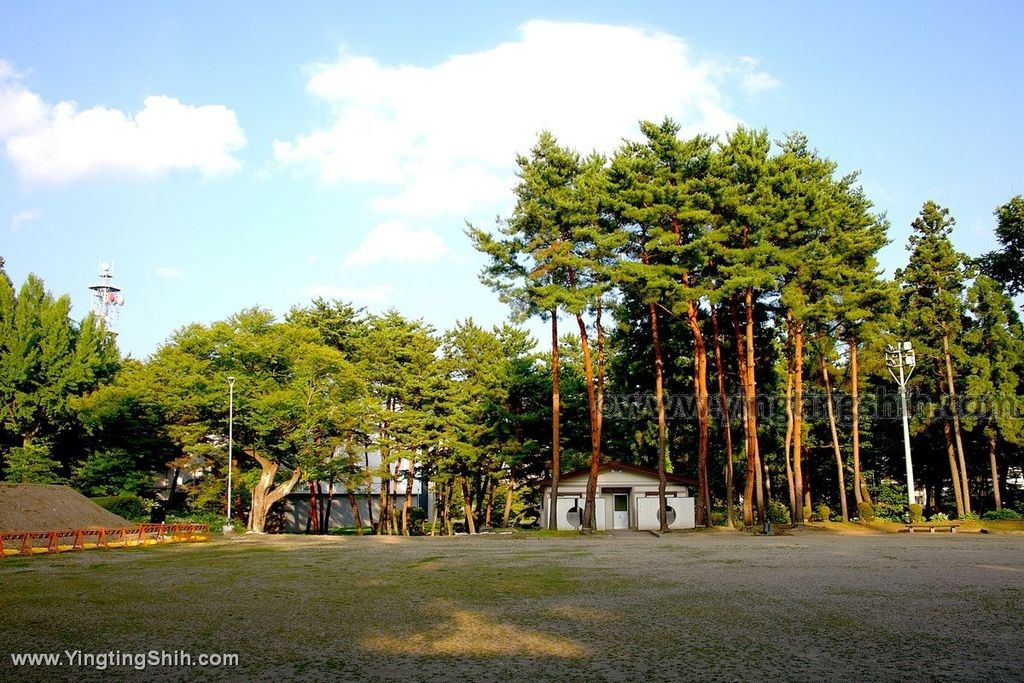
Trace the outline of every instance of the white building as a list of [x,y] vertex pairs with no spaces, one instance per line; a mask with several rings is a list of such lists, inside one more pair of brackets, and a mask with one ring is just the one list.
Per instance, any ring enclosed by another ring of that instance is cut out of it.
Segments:
[[[656,530],[660,528],[658,516],[659,505],[658,488],[659,483],[657,471],[617,461],[600,465],[598,473],[597,494],[595,499],[596,529],[601,530],[623,529]],[[559,479],[557,513],[559,529],[580,529],[590,469],[585,469],[563,475]],[[691,487],[696,488],[697,482],[688,478],[669,474],[666,492],[667,500],[666,513],[669,529],[695,528],[695,503],[689,492]],[[551,481],[546,479],[541,485],[541,526],[547,526]]]

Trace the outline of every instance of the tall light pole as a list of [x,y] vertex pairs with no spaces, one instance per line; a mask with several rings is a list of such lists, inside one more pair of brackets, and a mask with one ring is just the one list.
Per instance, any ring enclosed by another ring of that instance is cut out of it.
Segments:
[[900,388],[906,469],[909,504],[914,504],[914,485],[911,455],[908,413],[906,390],[906,384],[910,377],[916,364],[915,354],[910,341],[899,342],[896,346],[888,345],[886,349],[886,361],[889,372]]
[[233,388],[235,381],[235,376],[228,376],[229,390],[229,432],[228,455],[228,474],[227,521],[225,527],[225,531],[231,530],[232,496],[232,471],[233,449]]

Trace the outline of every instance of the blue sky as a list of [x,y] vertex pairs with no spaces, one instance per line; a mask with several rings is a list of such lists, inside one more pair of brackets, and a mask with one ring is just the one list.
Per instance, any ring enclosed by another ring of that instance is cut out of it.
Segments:
[[890,273],[904,263],[908,225],[927,198],[949,207],[958,222],[953,240],[970,255],[992,249],[993,208],[1024,190],[1023,51],[1018,47],[1024,9],[1021,3],[727,3],[468,3],[300,3],[25,3],[0,1],[0,254],[17,285],[33,271],[56,293],[70,292],[77,316],[84,315],[99,262],[108,261],[125,295],[118,340],[123,351],[145,358],[176,328],[193,321],[211,322],[256,304],[281,313],[318,295],[348,299],[377,311],[391,306],[443,328],[468,315],[488,324],[502,321],[507,311],[476,279],[482,262],[461,233],[466,220],[485,226],[510,207],[514,156],[544,127],[583,150],[611,151],[640,118],[674,117],[689,131],[725,132],[739,123],[768,128],[774,137],[799,129],[844,171],[860,170],[867,193],[893,223],[882,263]]

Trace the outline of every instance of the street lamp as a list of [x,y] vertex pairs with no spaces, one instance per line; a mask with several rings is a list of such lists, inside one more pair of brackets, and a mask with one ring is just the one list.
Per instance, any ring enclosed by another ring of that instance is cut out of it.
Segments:
[[909,504],[914,504],[914,486],[910,444],[906,384],[916,365],[915,353],[909,340],[894,345],[886,345],[886,363],[890,374],[900,387],[907,482]]
[[232,501],[232,476],[233,444],[233,389],[235,381],[235,376],[228,376],[229,390],[229,432],[228,455],[228,478],[227,482],[228,486],[227,501],[227,520],[224,530],[227,534],[233,529],[231,525]]

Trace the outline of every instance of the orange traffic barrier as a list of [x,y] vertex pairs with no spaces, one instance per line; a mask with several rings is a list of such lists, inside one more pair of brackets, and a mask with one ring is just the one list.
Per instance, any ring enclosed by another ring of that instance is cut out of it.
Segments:
[[173,524],[141,524],[136,527],[104,528],[88,528],[64,530],[12,532],[0,532],[0,557],[45,554],[100,548],[140,546],[172,543],[209,541],[211,536],[208,524],[177,523]]

